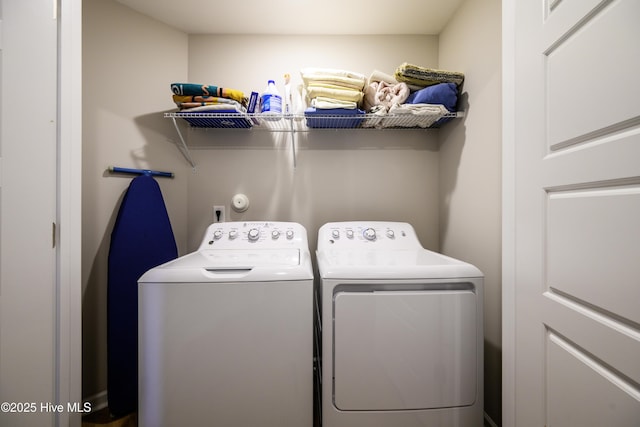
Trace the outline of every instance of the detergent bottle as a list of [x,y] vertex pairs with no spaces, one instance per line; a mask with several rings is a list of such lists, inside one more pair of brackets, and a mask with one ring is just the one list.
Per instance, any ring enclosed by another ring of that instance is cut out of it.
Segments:
[[282,115],[282,98],[279,93],[275,84],[275,80],[268,80],[268,86],[262,94],[260,100],[260,112],[265,115]]

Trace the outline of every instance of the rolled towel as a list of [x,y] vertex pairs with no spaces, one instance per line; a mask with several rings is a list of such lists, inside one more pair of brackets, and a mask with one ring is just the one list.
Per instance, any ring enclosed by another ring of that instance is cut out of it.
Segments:
[[369,77],[367,83],[370,84],[374,82],[384,82],[390,84],[396,84],[399,82],[391,75],[390,75],[378,70],[374,70]]
[[363,102],[365,110],[367,111],[371,110],[374,106],[381,105],[388,108],[395,104],[401,104],[405,102],[409,96],[410,92],[408,86],[404,83],[389,84],[383,81],[378,82],[373,82],[365,89]]

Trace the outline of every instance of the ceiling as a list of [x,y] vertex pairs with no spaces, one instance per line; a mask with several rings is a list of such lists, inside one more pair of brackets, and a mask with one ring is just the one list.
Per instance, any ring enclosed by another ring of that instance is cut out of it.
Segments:
[[439,34],[463,0],[268,0],[116,0],[120,3],[189,34],[291,34],[306,35],[378,34],[382,35],[395,34]]

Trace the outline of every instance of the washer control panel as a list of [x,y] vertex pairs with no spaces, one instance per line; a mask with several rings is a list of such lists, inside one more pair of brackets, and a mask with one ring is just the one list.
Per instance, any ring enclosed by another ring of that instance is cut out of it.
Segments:
[[369,249],[409,249],[415,247],[419,243],[415,231],[411,225],[407,223],[395,222],[339,222],[327,223],[320,228],[318,238],[318,250],[325,248],[342,248],[346,249],[350,248],[365,247]]
[[282,248],[307,246],[307,237],[306,230],[301,224],[290,222],[223,222],[211,224],[206,231],[199,249],[227,249],[234,248],[238,249],[245,248]]

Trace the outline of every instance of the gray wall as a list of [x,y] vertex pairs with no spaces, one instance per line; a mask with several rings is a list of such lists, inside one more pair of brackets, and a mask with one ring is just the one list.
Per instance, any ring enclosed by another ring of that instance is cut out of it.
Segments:
[[439,64],[442,68],[464,71],[466,77],[464,85],[466,116],[459,125],[444,127],[440,133],[440,176],[440,249],[446,254],[473,263],[481,269],[485,276],[484,314],[485,348],[485,411],[496,424],[501,425],[501,168],[501,80],[501,2],[497,0],[466,0],[440,36]]
[[131,176],[111,176],[106,171],[109,165],[175,171],[176,179],[158,179],[163,193],[179,248],[184,251],[186,247],[187,177],[189,168],[181,162],[175,146],[168,138],[173,129],[170,123],[162,118],[162,112],[169,106],[167,101],[168,81],[187,78],[188,39],[186,35],[139,14],[113,1],[84,1],[83,6],[83,175],[82,205],[83,355],[83,397],[88,398],[106,390],[106,307],[107,259],[110,235],[121,198],[131,180]]

